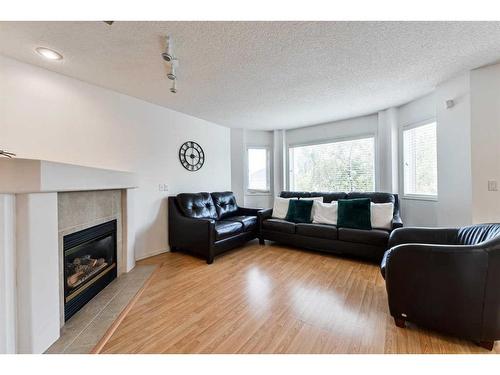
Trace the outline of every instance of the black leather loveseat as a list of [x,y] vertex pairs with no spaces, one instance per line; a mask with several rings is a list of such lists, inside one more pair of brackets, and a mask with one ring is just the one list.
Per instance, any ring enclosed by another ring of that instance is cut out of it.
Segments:
[[386,282],[390,312],[399,327],[405,327],[405,321],[474,341],[491,351],[495,340],[500,340],[500,224],[479,224],[460,228],[401,228],[392,233],[389,243],[390,249],[386,252],[381,265],[382,274]]
[[185,193],[168,197],[168,210],[169,214],[168,223],[169,243],[171,251],[185,251],[204,257],[208,264],[212,263],[215,256],[241,245],[250,240],[255,239],[258,235],[258,228],[257,215],[260,209],[254,209],[239,207],[232,192],[217,192],[211,193],[203,192],[201,193]]
[[341,199],[370,198],[373,203],[387,203],[391,202],[394,204],[392,229],[388,230],[373,229],[367,230],[344,228],[338,228],[333,225],[301,223],[296,224],[288,221],[272,218],[272,208],[259,213],[259,223],[262,240],[268,240],[309,249],[333,253],[353,255],[380,261],[386,251],[391,230],[400,227],[403,225],[399,212],[399,202],[397,194],[383,193],[365,193],[353,192],[349,193],[339,192],[297,192],[283,191],[279,196],[283,198],[298,198],[323,197],[323,202],[327,203]]

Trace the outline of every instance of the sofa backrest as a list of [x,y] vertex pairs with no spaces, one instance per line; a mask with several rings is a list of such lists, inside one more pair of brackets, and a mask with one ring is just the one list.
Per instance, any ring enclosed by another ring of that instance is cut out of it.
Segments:
[[477,224],[475,225],[467,226],[459,228],[457,236],[457,240],[458,244],[463,245],[477,245],[483,242],[490,240],[494,238],[500,238],[500,224]]
[[352,192],[348,193],[342,192],[301,192],[283,191],[280,193],[280,197],[287,198],[298,198],[323,197],[323,202],[328,203],[342,199],[369,198],[374,203],[394,203],[394,208],[393,210],[394,214],[399,214],[399,200],[397,194],[378,192]]
[[319,197],[323,197],[323,203],[329,203],[333,201],[336,201],[340,199],[347,199],[347,193],[341,192],[301,192],[283,191],[280,193],[280,197],[285,198],[306,198]]
[[216,209],[210,193],[204,192],[199,193],[182,193],[177,195],[177,202],[180,209],[183,214],[188,217],[192,218],[217,219],[218,217]]
[[228,191],[224,192],[216,192],[210,193],[215,206],[218,217],[221,220],[234,214],[238,210],[238,206],[236,202],[236,199],[232,191]]

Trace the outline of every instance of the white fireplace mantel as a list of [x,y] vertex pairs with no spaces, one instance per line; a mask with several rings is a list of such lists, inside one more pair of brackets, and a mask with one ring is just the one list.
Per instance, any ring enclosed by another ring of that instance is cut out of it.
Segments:
[[135,173],[113,170],[89,167],[42,160],[24,159],[14,159],[0,158],[0,194],[7,193],[12,193],[16,194],[23,193],[51,192],[96,190],[136,188],[138,185]]
[[58,219],[57,192],[121,189],[126,192],[122,197],[123,231],[123,246],[127,260],[125,272],[131,270],[135,264],[133,244],[135,232],[133,225],[134,194],[132,189],[138,186],[136,174],[129,172],[104,169],[41,160],[0,158],[0,165],[0,353],[43,353],[60,335]]

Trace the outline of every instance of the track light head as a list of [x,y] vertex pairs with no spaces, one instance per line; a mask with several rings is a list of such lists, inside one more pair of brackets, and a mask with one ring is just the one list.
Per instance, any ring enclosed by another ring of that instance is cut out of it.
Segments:
[[176,71],[174,62],[171,62],[170,70],[167,76],[170,80],[175,80],[176,78]]
[[167,52],[165,52],[161,54],[162,58],[167,62],[171,62],[174,58],[172,55]]
[[175,58],[173,54],[173,44],[170,36],[168,35],[166,38],[166,50],[161,55],[162,57],[166,62],[170,62],[174,60]]
[[177,93],[176,82],[176,80],[173,80],[172,83],[172,87],[170,88],[170,92],[174,94]]

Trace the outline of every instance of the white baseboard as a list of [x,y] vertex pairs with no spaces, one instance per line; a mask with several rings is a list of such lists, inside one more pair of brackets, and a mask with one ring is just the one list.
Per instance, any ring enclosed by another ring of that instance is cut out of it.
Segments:
[[163,249],[149,253],[146,254],[141,256],[142,257],[135,258],[136,261],[138,261],[155,256],[160,254],[165,253],[171,251],[168,249]]

